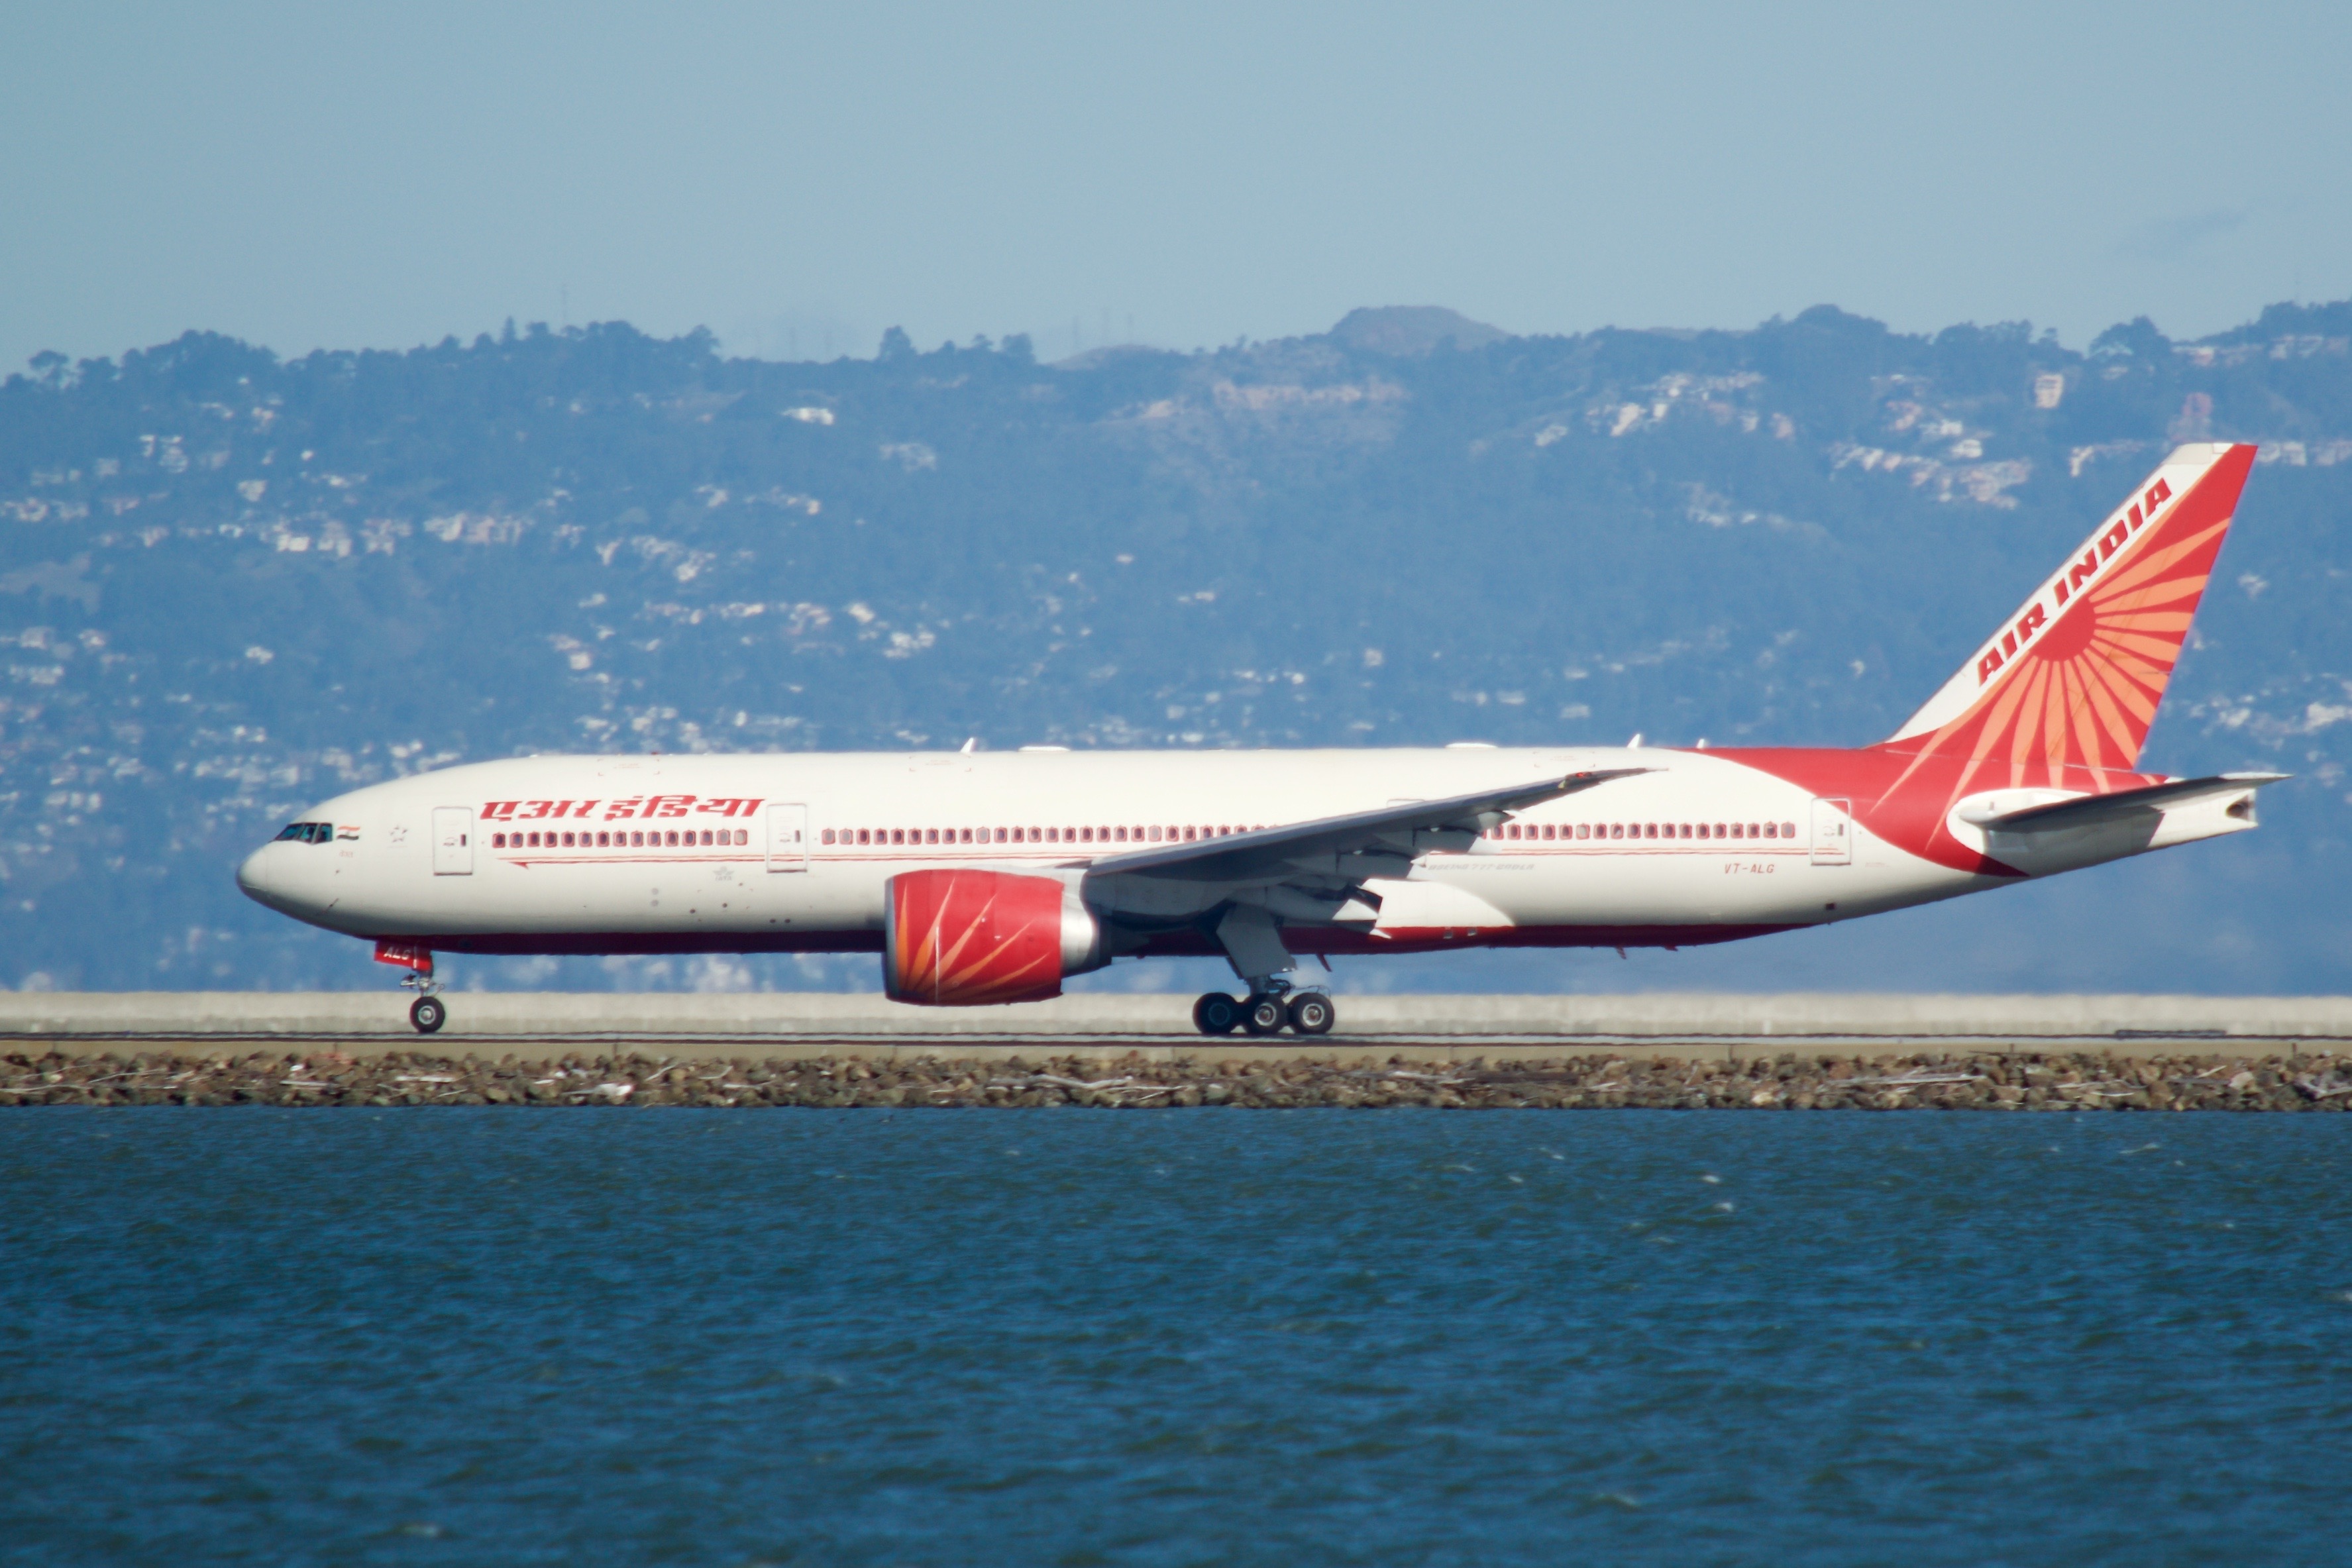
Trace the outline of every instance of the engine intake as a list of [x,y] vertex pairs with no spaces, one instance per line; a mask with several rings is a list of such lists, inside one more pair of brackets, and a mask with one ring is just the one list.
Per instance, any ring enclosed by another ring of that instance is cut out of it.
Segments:
[[924,1006],[978,1006],[1047,999],[1060,995],[1063,977],[1102,967],[1107,960],[1101,927],[1075,890],[1052,878],[972,870],[927,869],[894,875],[885,883],[883,961],[886,992],[893,1000]]

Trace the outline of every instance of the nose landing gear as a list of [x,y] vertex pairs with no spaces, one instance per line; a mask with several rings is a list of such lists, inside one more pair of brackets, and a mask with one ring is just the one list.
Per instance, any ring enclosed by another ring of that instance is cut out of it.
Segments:
[[409,1008],[409,1020],[419,1033],[431,1034],[442,1028],[447,1018],[446,1006],[433,994],[438,989],[431,950],[411,943],[382,940],[376,943],[374,957],[377,962],[404,967],[408,971],[401,982],[403,988],[418,993]]

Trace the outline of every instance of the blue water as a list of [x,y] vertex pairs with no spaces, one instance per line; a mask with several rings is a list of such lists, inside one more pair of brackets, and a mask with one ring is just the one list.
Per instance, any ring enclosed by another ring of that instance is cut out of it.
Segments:
[[9,1563],[2320,1563],[2352,1556],[2352,1118],[1593,1113],[152,1110],[8,1112],[0,1133],[0,1559]]

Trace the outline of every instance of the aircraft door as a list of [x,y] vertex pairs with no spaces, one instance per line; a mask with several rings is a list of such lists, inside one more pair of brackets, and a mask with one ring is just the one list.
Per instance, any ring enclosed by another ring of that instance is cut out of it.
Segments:
[[1850,799],[1816,799],[1811,802],[1812,831],[1811,863],[1815,865],[1845,865],[1851,863],[1853,831]]
[[767,810],[767,847],[766,870],[771,873],[800,873],[808,869],[807,807],[801,803],[771,804]]
[[435,875],[468,875],[473,868],[473,853],[470,842],[472,813],[468,807],[435,808],[432,814],[433,833],[432,845],[433,871]]

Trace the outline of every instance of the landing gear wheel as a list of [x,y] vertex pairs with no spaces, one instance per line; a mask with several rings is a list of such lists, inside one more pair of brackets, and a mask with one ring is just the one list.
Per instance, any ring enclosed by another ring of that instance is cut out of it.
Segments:
[[430,1034],[441,1029],[446,1019],[446,1007],[434,996],[421,996],[414,1001],[409,1010],[409,1018],[415,1030],[420,1033]]
[[1255,993],[1245,1000],[1242,1008],[1241,1026],[1246,1034],[1261,1037],[1278,1033],[1285,1026],[1288,1019],[1281,996],[1266,993]]
[[1329,996],[1312,991],[1301,991],[1290,996],[1286,1009],[1288,1026],[1297,1034],[1304,1036],[1318,1036],[1329,1033],[1336,1020],[1336,1010]]
[[1192,1009],[1192,1020],[1199,1033],[1209,1036],[1229,1036],[1242,1022],[1243,1004],[1232,996],[1223,993],[1207,993],[1199,998]]

